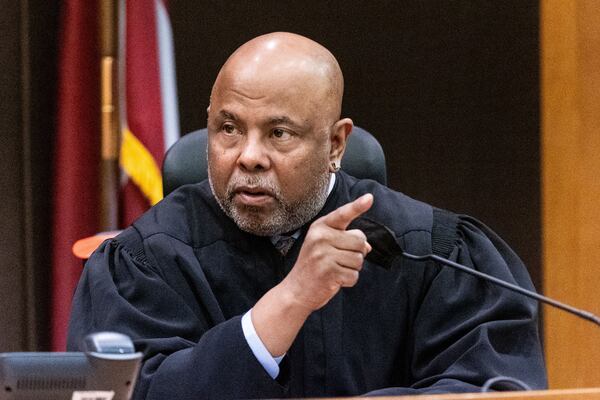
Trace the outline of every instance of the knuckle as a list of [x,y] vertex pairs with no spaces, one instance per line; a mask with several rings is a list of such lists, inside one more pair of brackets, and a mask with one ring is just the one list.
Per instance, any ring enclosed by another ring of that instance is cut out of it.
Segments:
[[347,231],[349,234],[355,237],[361,241],[366,241],[367,239],[367,238],[363,231],[359,229],[353,229]]
[[355,286],[358,281],[359,277],[359,272],[355,270],[352,270],[348,275],[345,282],[345,286],[347,287],[351,287]]
[[367,237],[363,231],[359,230],[357,230],[358,232],[359,237],[361,241],[361,242],[365,242],[367,241]]
[[[312,257],[316,260],[322,260],[326,257],[326,253],[320,248],[315,248],[315,249],[312,254]],[[326,265],[321,262],[317,262],[319,266],[322,271],[327,271],[328,269]]]
[[325,235],[323,227],[319,225],[320,226],[313,226],[307,236],[310,236],[310,239],[316,242],[318,242],[324,239],[324,235]]
[[310,239],[317,242],[321,240],[323,235],[321,229],[314,229],[310,234]]
[[364,257],[362,253],[355,252],[354,254],[353,252],[353,260],[357,268],[361,269],[364,261]]
[[310,225],[309,232],[314,231],[312,232],[319,231],[329,228],[329,215],[326,215],[316,220]]

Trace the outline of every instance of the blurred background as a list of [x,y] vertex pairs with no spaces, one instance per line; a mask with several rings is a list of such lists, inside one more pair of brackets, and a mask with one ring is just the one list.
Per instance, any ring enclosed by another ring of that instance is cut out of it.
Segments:
[[[346,80],[343,114],[378,138],[386,154],[389,186],[433,205],[477,217],[498,232],[526,262],[537,289],[594,312],[599,312],[595,258],[600,252],[600,156],[600,1],[569,0],[353,1],[332,0],[312,1],[170,1],[166,4],[172,33],[179,135],[204,127],[210,89],[221,65],[235,48],[257,35],[277,30],[303,34],[325,45],[338,59]],[[98,201],[100,182],[96,177],[103,161],[101,131],[101,1],[0,0],[3,11],[0,15],[0,89],[2,93],[0,116],[0,351],[62,350],[71,293],[82,265],[69,250],[74,238],[88,236],[105,229]],[[600,373],[590,373],[600,356],[598,329],[582,321],[544,309],[544,337],[552,387],[600,386]],[[140,11],[129,12],[129,25],[143,29],[156,1],[132,1]],[[130,69],[139,68],[138,78],[154,68],[150,53],[141,52]],[[135,103],[130,93],[145,93],[157,97],[145,82],[127,89],[128,105]],[[115,229],[128,222],[118,215]],[[123,215],[125,206],[116,206],[114,213]],[[133,132],[137,122],[128,116]],[[127,177],[120,179],[124,192],[126,187]],[[160,167],[161,155],[153,156]],[[159,138],[164,132],[150,131]]]

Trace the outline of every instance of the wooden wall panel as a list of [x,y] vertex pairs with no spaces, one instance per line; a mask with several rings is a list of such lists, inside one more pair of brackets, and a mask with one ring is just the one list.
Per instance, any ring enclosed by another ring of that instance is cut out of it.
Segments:
[[59,3],[42,0],[22,0],[18,1],[0,0],[0,69],[0,91],[3,97],[0,103],[0,334],[0,351],[48,350],[48,317],[49,273],[51,198],[51,161],[54,120],[56,83],[56,40]]
[[24,255],[22,221],[24,213],[22,180],[24,175],[21,166],[23,162],[22,154],[21,83],[20,57],[21,53],[20,28],[20,8],[8,7],[0,15],[0,35],[2,42],[0,49],[0,90],[4,99],[0,102],[0,171],[4,171],[0,176],[0,319],[0,351],[13,351],[23,348],[25,335],[23,314],[25,310],[24,279],[22,264]]
[[[542,76],[542,147],[543,253],[544,287],[547,294],[598,314],[600,310],[600,267],[598,262],[600,256],[600,4],[593,0],[547,0],[542,2],[541,14]],[[553,310],[548,310],[545,319],[545,337],[550,383],[553,388],[600,386],[600,328]]]

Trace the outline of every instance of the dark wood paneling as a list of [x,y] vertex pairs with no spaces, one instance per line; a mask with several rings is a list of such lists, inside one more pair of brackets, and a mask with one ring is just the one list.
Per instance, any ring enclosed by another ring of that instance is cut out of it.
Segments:
[[170,2],[175,33],[182,131],[186,132],[204,126],[210,88],[220,66],[236,47],[256,35],[277,30],[291,31],[311,37],[329,48],[339,60],[346,79],[344,114],[377,136],[387,154],[390,186],[412,196],[451,210],[472,214],[486,222],[509,242],[527,263],[539,288],[540,254],[538,12],[538,1],[375,1],[351,2],[339,0],[301,2],[267,0],[258,2],[230,1]]
[[18,2],[2,0],[0,18],[0,90],[4,99],[0,104],[0,215],[0,329],[0,351],[48,350],[48,296],[50,284],[48,278],[50,269],[49,254],[51,203],[51,168],[52,140],[54,133],[54,121],[56,82],[56,43],[58,4],[41,0],[23,0]]
[[28,80],[27,101],[23,107],[27,129],[23,131],[26,159],[24,182],[26,211],[25,218],[25,260],[28,297],[27,302],[27,349],[49,350],[50,344],[49,329],[50,279],[51,265],[50,260],[52,193],[52,160],[55,126],[57,83],[57,66],[59,2],[49,2],[45,0],[29,0],[27,16],[27,35],[21,40],[27,40],[28,64],[23,67]]
[[22,85],[20,63],[21,52],[20,43],[20,11],[18,7],[2,7],[3,11],[0,15],[0,35],[2,42],[0,49],[0,90],[4,99],[0,102],[0,172],[0,205],[0,338],[0,351],[12,351],[24,348],[25,333],[23,316],[25,309],[23,262],[24,255],[23,238],[23,217],[24,213],[23,198],[22,172],[23,156],[22,152],[21,85]]

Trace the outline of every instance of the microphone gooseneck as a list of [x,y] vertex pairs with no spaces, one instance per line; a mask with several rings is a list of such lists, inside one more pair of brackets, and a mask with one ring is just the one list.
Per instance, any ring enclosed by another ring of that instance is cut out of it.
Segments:
[[523,288],[482,272],[474,270],[463,265],[433,254],[418,256],[402,251],[401,255],[405,258],[418,261],[434,260],[442,264],[456,269],[471,275],[490,282],[502,287],[521,294],[536,300],[563,310],[594,323],[600,327],[600,318],[593,314],[587,311],[581,310],[566,304]]
[[367,236],[368,241],[372,247],[372,251],[366,256],[368,260],[387,270],[393,267],[395,259],[400,256],[410,260],[421,261],[432,260],[474,276],[538,301],[555,307],[594,323],[600,327],[600,318],[590,312],[578,309],[569,305],[539,294],[490,275],[486,274],[440,256],[435,254],[417,255],[405,252],[398,241],[393,231],[385,225],[365,217],[360,217],[352,222],[348,228],[359,229]]

